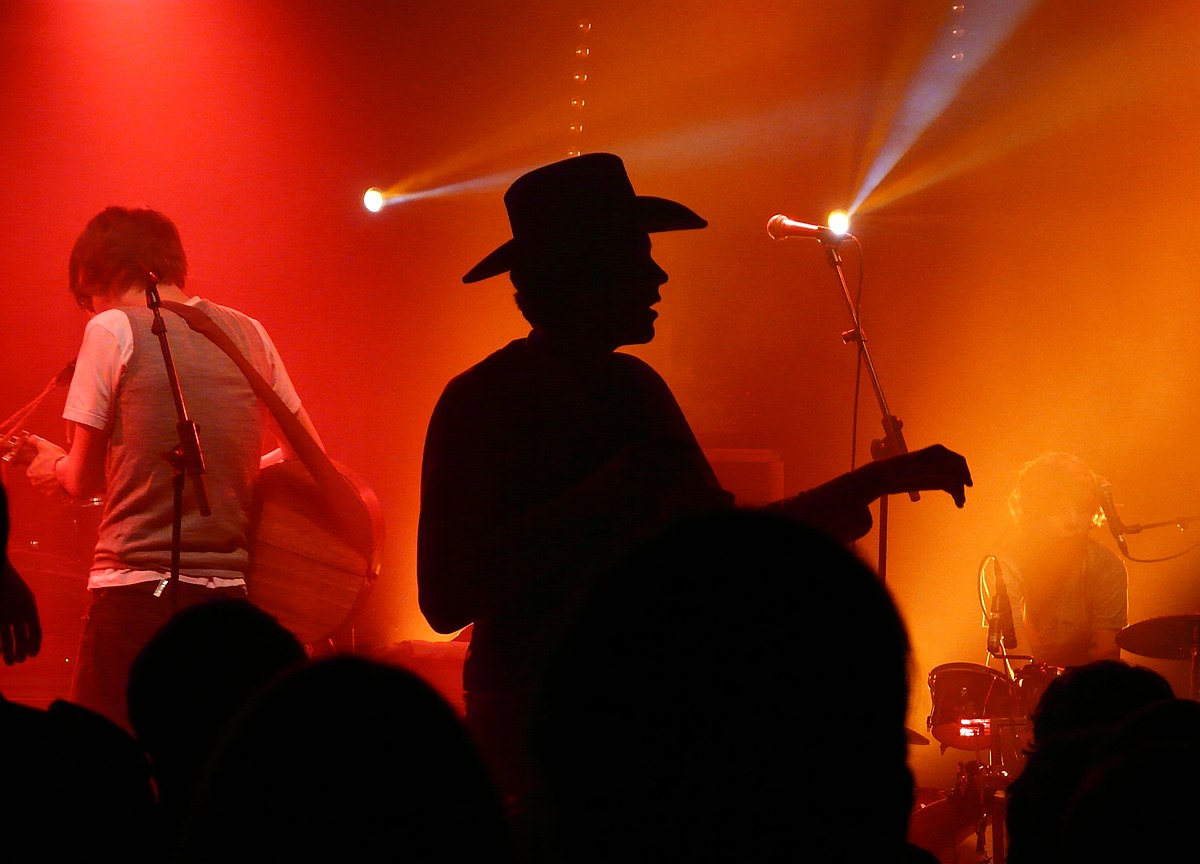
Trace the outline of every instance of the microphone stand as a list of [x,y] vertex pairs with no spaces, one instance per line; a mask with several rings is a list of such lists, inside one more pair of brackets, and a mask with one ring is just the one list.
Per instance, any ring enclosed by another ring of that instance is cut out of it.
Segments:
[[[172,591],[171,599],[173,608],[177,601],[182,534],[183,493],[186,477],[190,476],[194,486],[200,514],[206,517],[211,514],[203,479],[205,467],[196,424],[189,418],[167,336],[166,326],[161,314],[158,290],[159,278],[149,271],[146,292],[148,306],[154,315],[151,331],[159,340],[178,419],[177,426],[179,443],[176,449],[163,455],[173,468],[173,496],[174,500],[170,583]],[[162,579],[154,592],[158,598],[168,584],[168,579]]]
[[[882,438],[871,440],[871,456],[877,460],[907,453],[908,449],[902,433],[903,423],[890,411],[866,343],[859,316],[846,280],[838,247],[841,239],[851,236],[847,234],[833,242],[818,238],[826,252],[830,263],[837,275],[854,326],[840,334],[844,344],[857,343],[860,356],[867,370],[881,411],[884,434]],[[879,546],[877,570],[881,580],[886,581],[888,502],[889,495],[880,496],[879,517]],[[919,492],[909,492],[910,500],[919,501]]]
[[[1102,509],[1111,532],[1122,556],[1129,560],[1146,562],[1149,560],[1136,558],[1131,555],[1128,548],[1127,535],[1138,534],[1146,530],[1164,527],[1175,527],[1181,531],[1186,530],[1197,517],[1191,516],[1182,516],[1175,519],[1139,524],[1125,524],[1120,518],[1113,500],[1111,486],[1104,482],[1100,487],[1102,499]],[[1166,558],[1148,559],[1154,561],[1169,560]]]

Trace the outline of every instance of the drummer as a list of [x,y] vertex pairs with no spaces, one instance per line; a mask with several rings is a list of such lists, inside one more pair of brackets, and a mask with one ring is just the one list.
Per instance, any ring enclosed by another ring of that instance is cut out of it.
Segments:
[[1009,652],[1030,655],[1037,666],[1063,669],[1102,659],[1121,659],[1116,634],[1128,624],[1128,575],[1123,559],[1090,536],[1092,529],[1103,522],[1099,479],[1078,456],[1063,452],[1048,452],[1023,465],[1008,501],[1012,522],[995,547],[987,588],[990,597],[996,597],[997,573],[1010,601],[1013,619]]

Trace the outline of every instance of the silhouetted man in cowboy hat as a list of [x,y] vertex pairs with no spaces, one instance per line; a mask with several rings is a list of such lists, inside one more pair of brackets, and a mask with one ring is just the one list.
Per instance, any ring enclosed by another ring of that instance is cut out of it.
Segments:
[[[595,152],[544,166],[519,177],[503,196],[514,235],[462,277],[468,283],[509,272],[518,307],[533,328],[450,381],[433,411],[425,443],[418,542],[419,603],[434,630],[448,634],[473,623],[464,677],[468,718],[518,818],[527,804],[537,807],[536,778],[526,754],[524,734],[546,659],[584,592],[635,544],[688,513],[734,506],[733,496],[721,487],[669,387],[647,363],[616,348],[652,341],[660,286],[669,278],[651,256],[651,232],[705,228],[706,221],[681,203],[636,194],[620,158]],[[775,506],[848,542],[868,532],[871,522],[870,504],[883,494],[941,489],[962,506],[971,477],[963,457],[937,446],[868,465]]]

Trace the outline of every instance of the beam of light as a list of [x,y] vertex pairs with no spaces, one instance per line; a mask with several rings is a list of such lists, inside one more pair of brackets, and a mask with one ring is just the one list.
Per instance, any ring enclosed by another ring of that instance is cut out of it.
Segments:
[[1038,0],[1007,0],[1002,3],[961,2],[953,4],[947,26],[933,44],[913,79],[905,97],[898,108],[886,138],[866,174],[850,208],[851,213],[857,212],[876,187],[886,178],[903,156],[959,93],[963,85],[990,57],[1026,16]]
[[[1136,30],[1124,29],[1121,40],[1090,52],[1085,62],[1070,63],[1052,76],[1041,76],[1017,99],[1010,99],[962,133],[953,151],[925,158],[921,164],[877,187],[868,199],[871,211],[930,187],[964,171],[972,170],[1017,148],[1069,126],[1143,98],[1147,88],[1158,86],[1164,81],[1183,80],[1194,74],[1195,56],[1186,52],[1164,52],[1154,57],[1153,65],[1147,65],[1148,47],[1161,40],[1160,29],[1172,20],[1173,9],[1147,9]],[[1123,70],[1126,74],[1113,76],[1113,69]]]
[[364,207],[373,213],[395,205],[433,198],[472,194],[488,191],[505,189],[516,177],[538,166],[530,165],[510,172],[494,173],[483,177],[421,189],[413,189],[407,188],[409,181],[401,181],[385,189],[380,187],[372,187],[365,192],[363,198]]

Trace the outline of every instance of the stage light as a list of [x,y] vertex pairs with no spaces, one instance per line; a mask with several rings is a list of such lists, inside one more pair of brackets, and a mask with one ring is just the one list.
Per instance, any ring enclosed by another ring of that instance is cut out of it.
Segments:
[[363,200],[364,207],[371,212],[379,212],[385,204],[383,191],[375,187],[371,187],[364,193]]
[[844,211],[840,210],[836,210],[831,212],[827,218],[826,226],[833,232],[838,235],[844,235],[848,232],[850,222],[849,215]]

